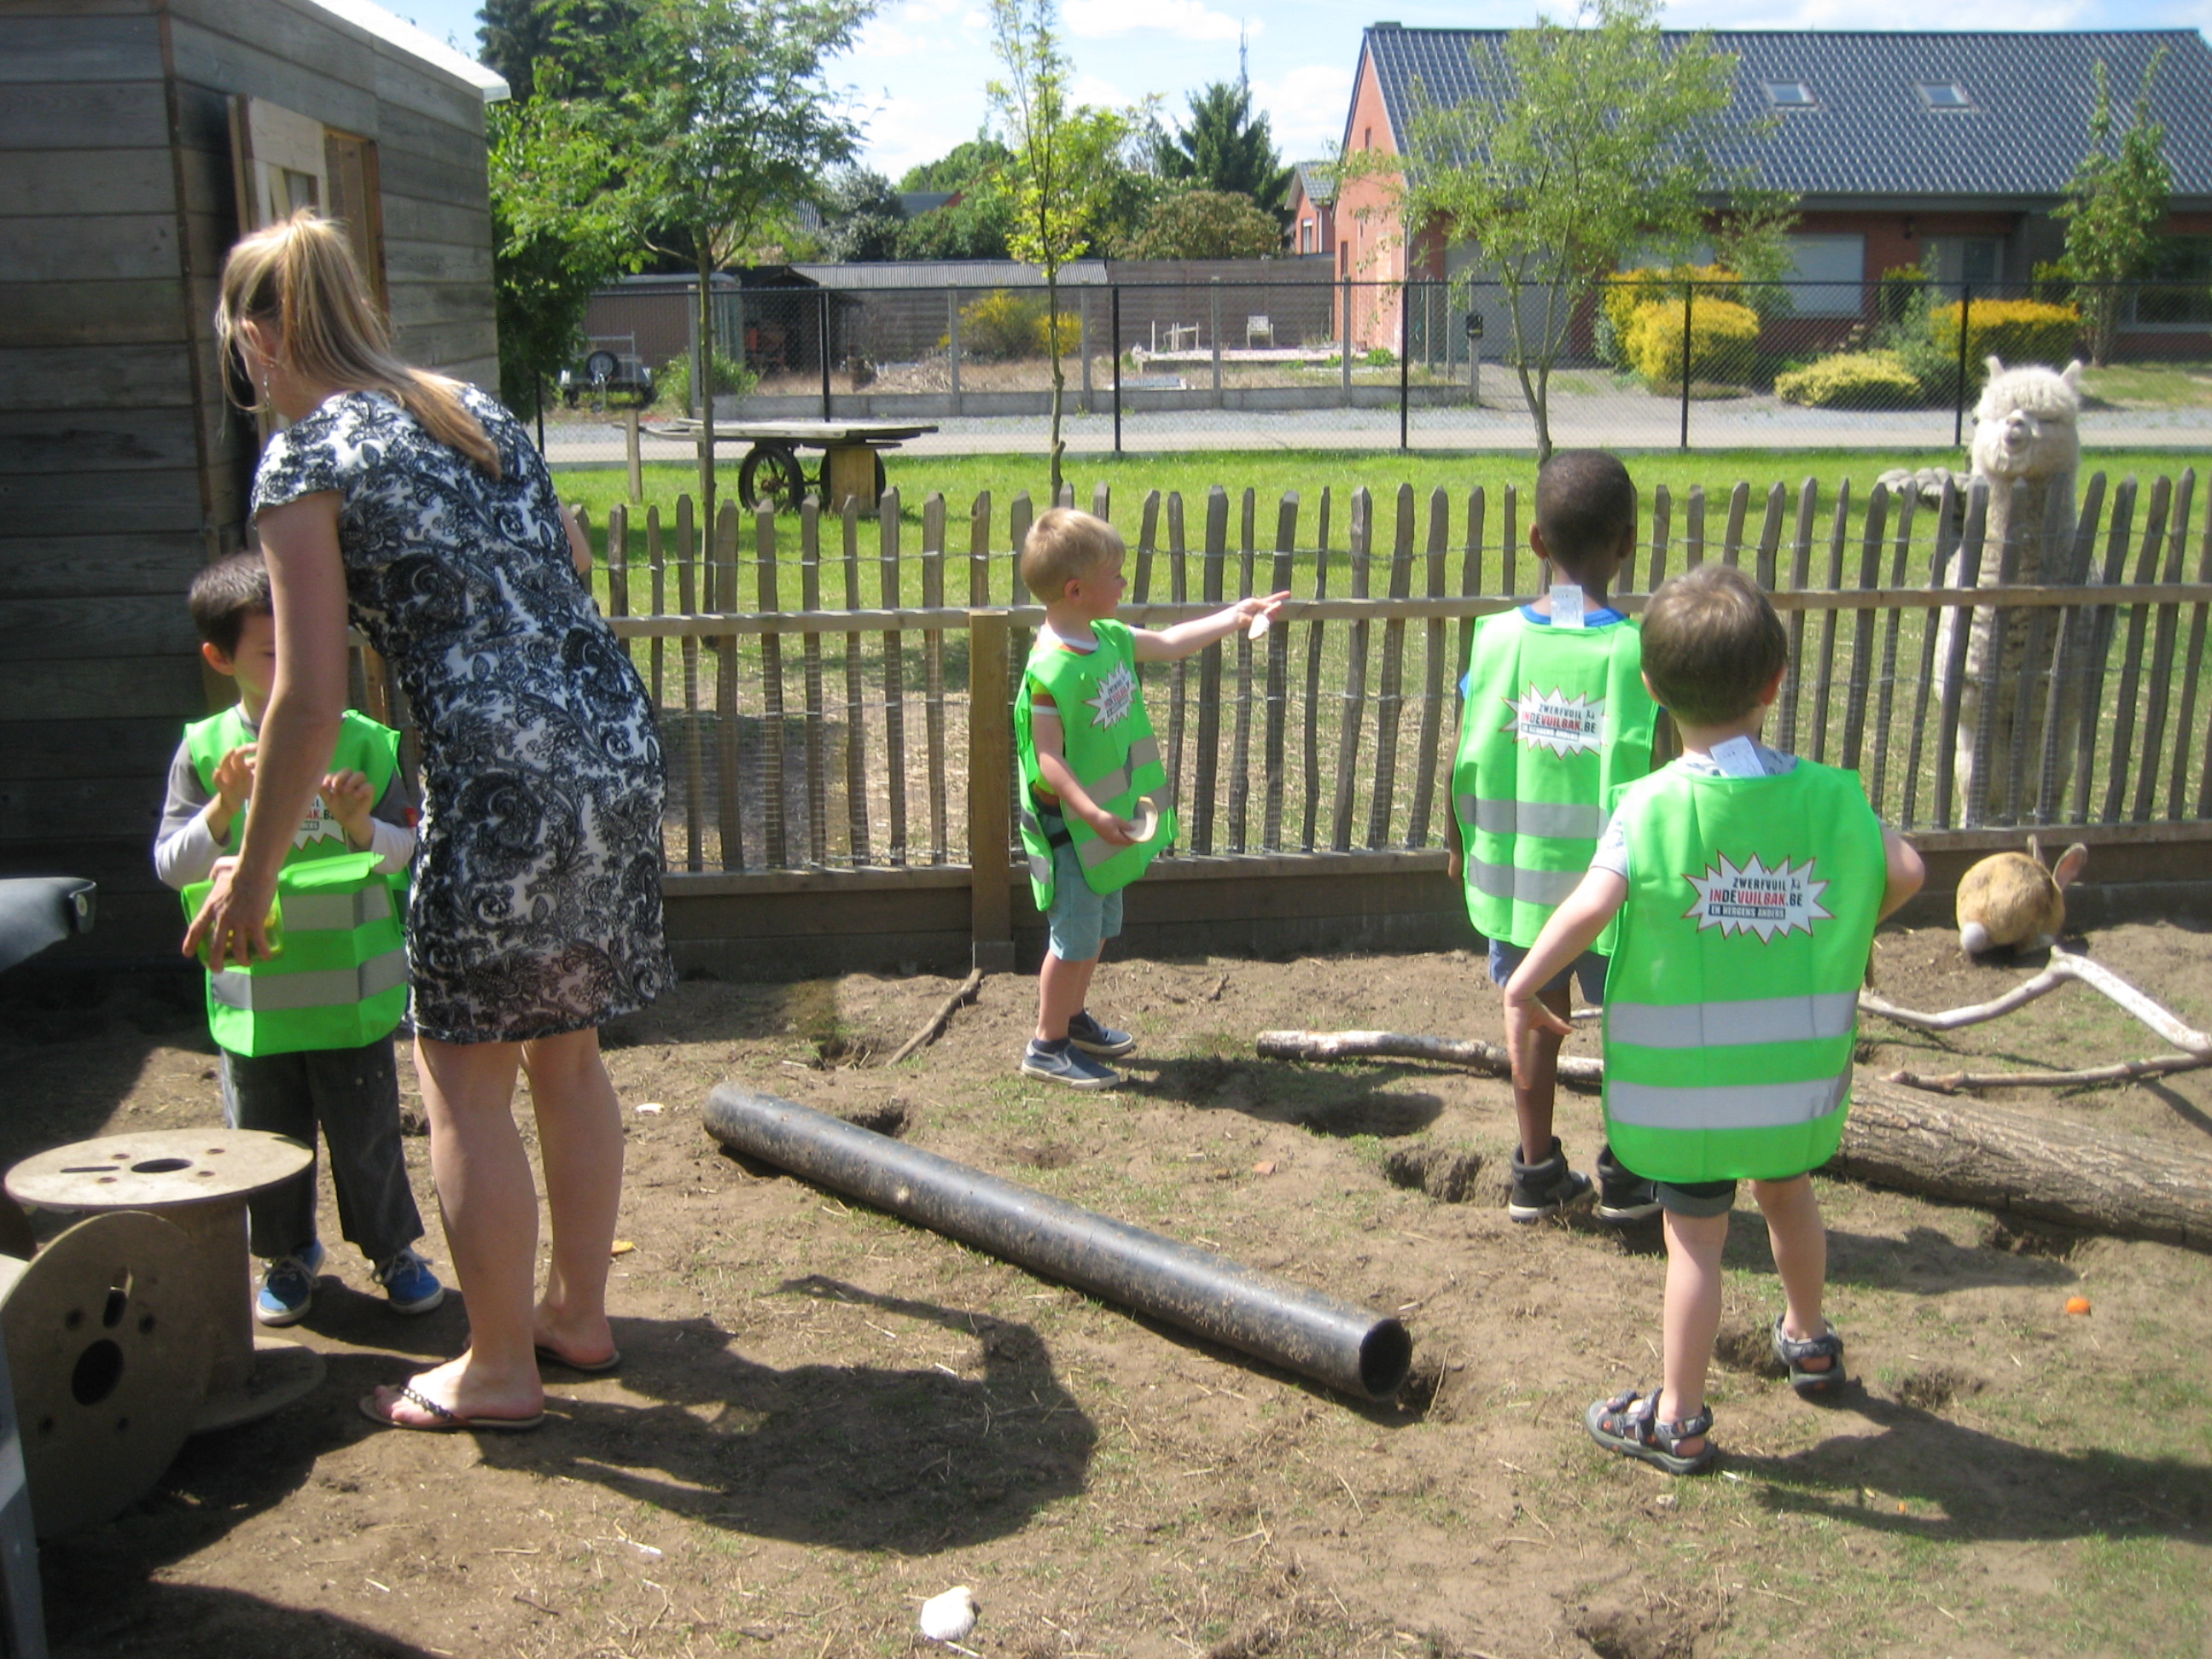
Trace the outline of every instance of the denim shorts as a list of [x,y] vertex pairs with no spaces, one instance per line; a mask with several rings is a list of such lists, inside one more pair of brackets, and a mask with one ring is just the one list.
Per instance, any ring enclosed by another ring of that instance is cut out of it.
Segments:
[[[1104,942],[1122,931],[1123,896],[1121,890],[1102,895],[1091,889],[1085,879],[1082,865],[1072,843],[1054,845],[1054,895],[1047,915],[1051,951],[1064,962],[1086,962],[1099,956]],[[1048,835],[1062,827],[1058,814],[1040,814]]]
[[[1571,975],[1578,981],[1586,1003],[1594,1006],[1602,1005],[1609,958],[1587,951],[1540,989],[1547,991],[1566,988]],[[1488,970],[1493,983],[1503,988],[1526,957],[1529,949],[1493,939],[1489,941]]]

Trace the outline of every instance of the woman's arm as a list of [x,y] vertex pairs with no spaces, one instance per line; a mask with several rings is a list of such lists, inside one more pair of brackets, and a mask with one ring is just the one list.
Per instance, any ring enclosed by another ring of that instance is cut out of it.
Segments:
[[347,695],[346,582],[337,536],[338,495],[325,490],[263,511],[257,519],[262,548],[270,576],[276,646],[276,680],[258,732],[255,779],[236,866],[221,873],[185,940],[187,954],[206,943],[210,969],[267,958],[266,919],[275,895],[277,872],[335,750]]

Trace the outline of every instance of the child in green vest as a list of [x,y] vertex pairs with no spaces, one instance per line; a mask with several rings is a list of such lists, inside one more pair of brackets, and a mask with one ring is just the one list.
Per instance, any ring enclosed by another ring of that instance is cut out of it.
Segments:
[[1823,1317],[1826,1237],[1809,1174],[1835,1154],[1847,1110],[1858,996],[1876,924],[1917,891],[1924,872],[1912,847],[1875,818],[1855,775],[1777,752],[1757,741],[1787,666],[1787,635],[1767,597],[1735,568],[1708,564],[1668,581],[1644,617],[1644,678],[1680,732],[1682,756],[1622,793],[1588,874],[1557,911],[1504,991],[1508,1039],[1517,1076],[1535,1054],[1538,1034],[1565,1028],[1537,990],[1619,917],[1606,1006],[1604,1110],[1613,1147],[1624,1165],[1656,1181],[1668,1248],[1660,1391],[1627,1390],[1590,1406],[1586,1426],[1600,1444],[1679,1474],[1705,1468],[1714,1457],[1704,1384],[1722,1313],[1722,1256],[1738,1180],[1748,1178],[1765,1220],[1786,1305],[1771,1328],[1771,1348],[1801,1395],[1832,1395],[1844,1383],[1843,1343]]
[[[1258,617],[1273,617],[1288,594],[1248,598],[1217,612],[1155,632],[1113,620],[1124,588],[1125,544],[1110,526],[1089,514],[1054,507],[1036,520],[1021,550],[1022,580],[1047,610],[1015,701],[1015,725],[1025,786],[1020,825],[1036,904],[1047,915],[1051,939],[1041,972],[1038,1024],[1020,1063],[1020,1072],[1086,1091],[1112,1087],[1121,1075],[1093,1056],[1119,1057],[1135,1048],[1131,1034],[1104,1026],[1086,1011],[1087,994],[1104,941],[1121,931],[1121,889],[1139,878],[1176,831],[1168,782],[1138,685],[1136,664],[1188,657]],[[1140,804],[1151,796],[1157,817]]]
[[[1488,940],[1492,981],[1505,985],[1555,909],[1588,870],[1611,790],[1646,775],[1652,761],[1657,710],[1642,681],[1638,625],[1607,605],[1608,586],[1633,550],[1637,519],[1635,486],[1620,460],[1599,451],[1557,451],[1540,470],[1529,545],[1551,568],[1549,591],[1515,610],[1480,618],[1474,629],[1453,782],[1455,842],[1449,872],[1462,882],[1471,921]],[[1571,1169],[1553,1127],[1559,1036],[1547,1028],[1534,1034],[1525,1074],[1517,1069],[1512,1087],[1520,1145],[1512,1163],[1509,1217],[1524,1224],[1563,1212],[1590,1193],[1591,1177]],[[1649,1184],[1620,1167],[1601,1143],[1596,1158],[1599,1218],[1617,1224],[1648,1218],[1658,1209]],[[1572,977],[1592,1005],[1605,998],[1609,932],[1544,983],[1538,995],[1565,1025]]]
[[[349,710],[320,793],[295,835],[279,890],[288,951],[251,971],[231,968],[209,979],[210,1026],[221,1050],[225,1118],[234,1127],[284,1133],[314,1147],[319,1125],[328,1146],[343,1236],[362,1249],[396,1312],[422,1315],[441,1305],[445,1289],[412,1246],[424,1231],[403,1159],[392,1034],[406,1006],[404,949],[390,876],[405,870],[415,848],[412,804],[397,762],[398,733]],[[178,890],[210,880],[220,860],[235,853],[254,776],[255,736],[276,676],[276,644],[268,572],[258,555],[238,554],[205,567],[192,583],[189,602],[208,666],[238,683],[240,702],[188,727],[173,762],[155,860],[160,878]],[[295,1179],[248,1200],[251,1250],[268,1262],[253,1304],[264,1325],[292,1325],[308,1312],[322,1262],[312,1164]]]

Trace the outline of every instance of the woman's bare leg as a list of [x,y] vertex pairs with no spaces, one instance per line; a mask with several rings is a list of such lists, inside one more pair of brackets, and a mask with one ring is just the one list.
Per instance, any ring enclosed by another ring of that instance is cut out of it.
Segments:
[[[452,1044],[417,1036],[416,1060],[430,1128],[432,1164],[449,1255],[467,1305],[471,1346],[459,1358],[410,1379],[410,1388],[463,1416],[526,1416],[542,1408],[543,1395],[532,1347],[532,1309],[537,1233],[537,1198],[526,1152],[512,1116],[511,1102],[521,1045],[511,1043]],[[405,1425],[434,1426],[438,1419],[388,1389],[378,1389],[374,1400],[380,1413]]]
[[567,1358],[589,1364],[608,1358],[615,1346],[605,1314],[605,1290],[621,1194],[624,1145],[620,1102],[604,1065],[595,1028],[525,1043],[521,1064],[530,1078],[538,1131],[552,1246],[546,1291],[536,1307],[533,1339]]

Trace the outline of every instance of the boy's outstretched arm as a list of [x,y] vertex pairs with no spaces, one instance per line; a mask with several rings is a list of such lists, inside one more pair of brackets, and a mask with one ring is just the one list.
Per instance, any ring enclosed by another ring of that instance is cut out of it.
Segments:
[[1188,656],[1211,645],[1260,616],[1274,617],[1291,594],[1287,590],[1269,595],[1249,596],[1212,615],[1180,623],[1163,630],[1132,629],[1134,654],[1139,661],[1172,660]]
[[1898,832],[1884,825],[1883,831],[1886,871],[1885,887],[1878,920],[1887,918],[1921,890],[1925,876],[1924,865],[1916,848]]
[[1042,781],[1060,799],[1062,816],[1081,818],[1102,841],[1113,847],[1134,845],[1136,825],[1099,807],[1075,778],[1064,757],[1064,738],[1058,714],[1041,705],[1032,708],[1031,736]]
[[1533,1037],[1539,1030],[1565,1036],[1572,1026],[1541,1005],[1536,992],[1587,951],[1625,902],[1628,891],[1626,881],[1613,871],[1593,868],[1553,914],[1503,991],[1507,1045],[1516,1081],[1528,1084],[1527,1064],[1534,1051]]

